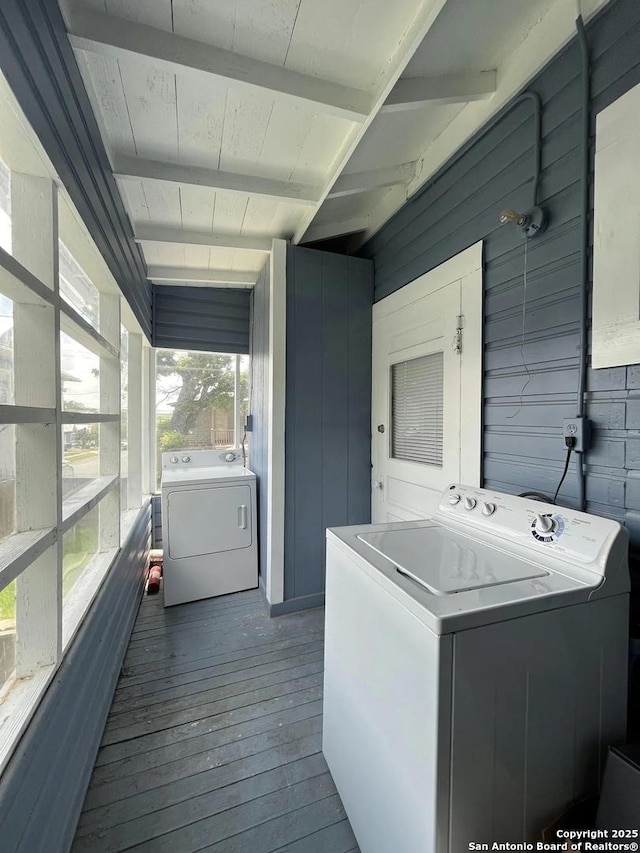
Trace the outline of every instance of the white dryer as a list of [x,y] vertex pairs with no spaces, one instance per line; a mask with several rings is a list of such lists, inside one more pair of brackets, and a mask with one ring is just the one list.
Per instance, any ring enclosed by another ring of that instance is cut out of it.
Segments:
[[327,531],[326,624],[323,749],[362,853],[459,853],[504,841],[528,850],[570,802],[597,792],[607,746],[625,739],[626,719],[629,584],[626,531],[612,520],[477,488],[453,486],[444,493],[435,517],[422,521],[334,529]]
[[241,453],[237,450],[215,451],[192,450],[163,454],[161,488],[163,536],[163,585],[165,606],[173,605],[257,587],[258,583],[256,493],[256,475],[243,466]]

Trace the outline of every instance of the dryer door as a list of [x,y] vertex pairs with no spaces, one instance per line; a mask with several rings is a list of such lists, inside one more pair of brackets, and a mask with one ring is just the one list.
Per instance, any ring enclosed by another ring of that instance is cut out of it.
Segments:
[[251,547],[252,542],[251,491],[249,485],[229,485],[170,492],[167,501],[168,549],[170,558],[177,559]]

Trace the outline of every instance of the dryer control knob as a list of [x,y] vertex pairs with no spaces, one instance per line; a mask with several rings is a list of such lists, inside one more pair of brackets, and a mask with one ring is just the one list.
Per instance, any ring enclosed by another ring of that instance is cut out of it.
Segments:
[[474,509],[477,503],[476,499],[475,499],[471,497],[466,497],[464,500],[464,506],[465,510],[469,511]]
[[191,457],[187,455],[182,457],[182,462],[184,463],[188,463],[191,461]]
[[494,514],[496,510],[496,506],[494,503],[486,502],[482,504],[482,514],[485,516],[490,516]]
[[170,458],[170,462],[174,464],[177,464],[179,460],[177,456],[173,456],[171,457]]
[[234,462],[236,459],[236,455],[233,453],[229,452],[224,457],[226,462]]
[[460,503],[461,497],[459,494],[455,493],[451,494],[450,494],[448,499],[449,503],[453,506],[454,506]]
[[538,514],[533,525],[535,531],[540,534],[547,534],[555,530],[556,524],[552,516],[546,515]]

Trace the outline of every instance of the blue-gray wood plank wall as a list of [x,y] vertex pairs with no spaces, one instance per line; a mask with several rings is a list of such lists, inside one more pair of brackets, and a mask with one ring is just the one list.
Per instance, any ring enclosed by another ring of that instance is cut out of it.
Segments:
[[371,364],[371,334],[373,291],[373,265],[370,261],[291,246],[287,254],[285,477],[285,555],[284,596],[288,608],[323,604],[325,577],[325,528],[367,522],[370,518]]
[[146,276],[146,268],[121,199],[98,128],[66,31],[58,3],[53,0],[3,0],[0,4],[0,67],[26,116],[42,143],[52,163],[147,337],[151,340],[151,289]]
[[[529,87],[540,94],[543,104],[542,201],[549,213],[548,231],[528,244],[525,335],[522,350],[523,240],[516,228],[498,225],[498,214],[503,207],[527,207],[533,164],[533,124],[530,105],[525,103],[503,117],[488,134],[469,144],[369,242],[362,253],[375,261],[375,297],[377,301],[482,238],[485,242],[483,483],[513,494],[529,488],[553,494],[560,478],[565,452],[561,436],[562,418],[574,416],[578,374],[581,178],[581,80],[579,47],[575,40],[546,67]],[[588,414],[595,428],[593,447],[587,457],[587,501],[589,511],[615,518],[629,527],[633,549],[640,549],[640,366],[588,371]],[[640,4],[635,0],[615,0],[587,27],[592,59],[592,154],[596,114],[640,80]],[[571,503],[576,495],[576,477],[572,466],[559,500]]]
[[269,409],[269,319],[270,293],[270,265],[268,261],[263,268],[252,293],[251,310],[251,392],[250,411],[253,421],[253,430],[249,435],[250,465],[257,478],[259,559],[260,583],[264,586],[266,575],[267,509],[268,493],[268,440],[270,424]]
[[244,354],[250,351],[250,290],[239,289],[153,285],[153,345],[157,347]]
[[151,508],[147,502],[117,557],[64,661],[44,696],[2,776],[0,799],[0,849],[5,853],[67,853],[71,846],[114,691],[142,593],[151,532]]
[[162,548],[163,538],[161,508],[161,496],[157,494],[151,496],[151,505],[152,509],[151,522],[152,526],[151,547],[156,548]]

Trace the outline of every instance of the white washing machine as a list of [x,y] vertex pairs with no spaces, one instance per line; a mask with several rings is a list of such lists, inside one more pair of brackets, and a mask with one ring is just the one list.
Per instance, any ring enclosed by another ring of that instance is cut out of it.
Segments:
[[194,450],[163,454],[161,488],[163,539],[163,586],[165,606],[173,605],[257,587],[258,583],[256,495],[256,475],[244,467],[241,451]]
[[326,625],[323,750],[363,853],[463,853],[484,842],[538,842],[543,829],[571,802],[597,792],[607,745],[625,739],[626,719],[629,584],[626,531],[614,521],[478,488],[452,486],[442,497],[437,513],[430,520],[333,529],[327,532]]

